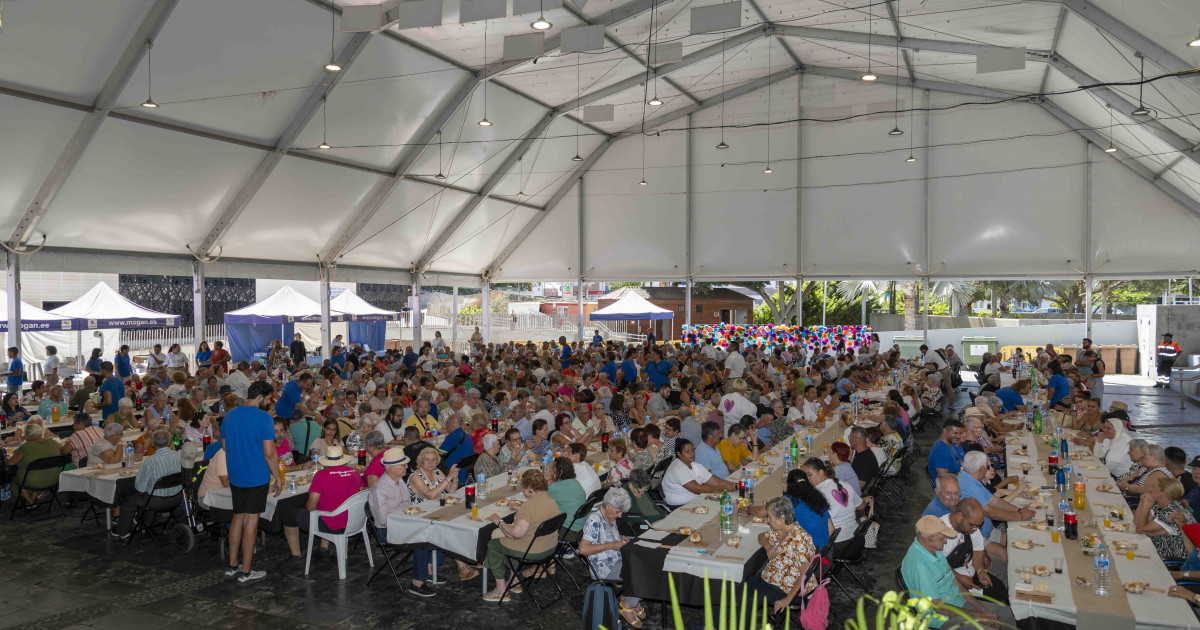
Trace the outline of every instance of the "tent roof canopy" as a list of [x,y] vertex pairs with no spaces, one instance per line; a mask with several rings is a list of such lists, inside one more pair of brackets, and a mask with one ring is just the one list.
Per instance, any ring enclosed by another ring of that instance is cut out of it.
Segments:
[[588,317],[592,320],[606,321],[623,320],[666,320],[674,318],[674,313],[667,309],[656,306],[635,292],[629,291],[623,297],[607,307],[593,311]]
[[[21,331],[69,331],[74,329],[72,318],[48,312],[25,302],[20,301]],[[7,332],[9,323],[6,308],[0,315],[0,332]],[[0,290],[0,303],[7,304],[7,291]]]
[[330,302],[331,311],[346,314],[346,321],[393,321],[401,318],[401,313],[378,308],[364,300],[353,291],[347,289],[334,298]]
[[[317,302],[301,294],[290,286],[285,285],[273,294],[261,301],[243,308],[225,313],[224,320],[226,324],[284,324],[296,322],[312,322],[321,320],[321,308]],[[340,322],[346,320],[345,314],[331,311],[330,321]]]
[[86,329],[174,327],[180,325],[180,317],[147,309],[122,296],[105,282],[99,282],[79,298],[50,311],[52,314],[73,318],[78,329]]

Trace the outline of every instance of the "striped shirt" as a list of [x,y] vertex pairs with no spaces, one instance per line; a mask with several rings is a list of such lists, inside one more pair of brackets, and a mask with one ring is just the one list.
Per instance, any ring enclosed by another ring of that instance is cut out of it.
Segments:
[[94,426],[90,426],[81,431],[76,431],[68,438],[68,442],[72,445],[71,457],[73,463],[78,464],[80,459],[88,454],[90,447],[94,444],[104,439],[104,434],[102,430]]
[[[144,493],[150,493],[158,480],[166,476],[181,472],[181,463],[178,451],[167,448],[157,450],[153,455],[144,460],[139,468],[134,484],[137,491]],[[155,496],[169,496],[179,491],[180,485],[168,488],[153,490]]]

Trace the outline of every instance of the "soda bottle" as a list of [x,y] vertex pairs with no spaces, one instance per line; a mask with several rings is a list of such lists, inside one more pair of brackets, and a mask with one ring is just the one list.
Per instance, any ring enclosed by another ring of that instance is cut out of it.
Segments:
[[491,422],[492,431],[497,434],[499,430],[499,424],[500,410],[493,411],[493,416]]
[[1094,562],[1094,577],[1093,581],[1094,589],[1094,594],[1101,597],[1108,597],[1110,590],[1111,573],[1110,570],[1110,562],[1105,545],[1099,546]]
[[741,479],[738,484],[738,494],[739,500],[745,498],[746,494],[746,479]]
[[1057,473],[1059,469],[1059,452],[1056,448],[1051,450],[1048,456],[1048,473],[1055,476],[1057,480]]
[[357,457],[357,462],[358,466],[363,467],[367,466],[367,454],[365,449],[359,449]]
[[795,436],[793,436],[789,447],[789,452],[790,458],[793,463],[798,463],[799,453],[799,446]]
[[475,466],[476,496],[479,500],[485,500],[487,493],[487,478],[482,461]]
[[1086,509],[1087,504],[1085,495],[1086,489],[1086,485],[1082,473],[1077,473],[1076,476],[1073,488],[1074,492],[1074,510],[1081,511]]
[[1068,503],[1067,511],[1063,514],[1063,535],[1069,540],[1076,540],[1078,537],[1078,529],[1077,514],[1072,504]]
[[474,485],[468,484],[464,489],[464,502],[465,506],[468,510],[474,507],[476,497]]
[[1033,419],[1034,429],[1034,434],[1042,434],[1042,423],[1043,421],[1041,412],[1039,407],[1035,406],[1034,409]]
[[728,535],[732,534],[734,530],[733,521],[733,516],[734,508],[731,499],[727,490],[722,492],[720,500],[720,527],[722,535]]

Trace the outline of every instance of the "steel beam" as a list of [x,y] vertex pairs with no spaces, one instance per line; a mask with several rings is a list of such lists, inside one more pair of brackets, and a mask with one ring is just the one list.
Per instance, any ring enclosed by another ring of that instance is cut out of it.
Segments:
[[205,330],[206,314],[205,310],[206,302],[205,273],[205,265],[197,260],[192,260],[193,315],[194,345],[198,351],[200,343],[205,341]]
[[21,346],[21,332],[22,324],[20,304],[21,300],[20,264],[20,255],[12,251],[6,251],[6,266],[7,312],[8,328],[7,339],[8,347],[14,347],[20,350]]
[[[656,128],[692,114],[701,110],[720,105],[723,100],[727,101],[758,90],[801,72],[801,68],[791,68],[771,75],[761,77],[728,89],[723,93],[708,98],[703,101],[646,121],[645,128]],[[641,130],[642,124],[640,122],[620,132],[620,135],[636,133]]]
[[[780,37],[779,42],[785,52],[796,66],[802,66],[803,62],[788,43]],[[755,0],[747,0],[748,4],[755,13],[761,22],[768,25],[772,22],[763,11]]]
[[1187,157],[1184,155],[1180,155],[1173,160],[1159,171],[1153,174],[1153,180],[1158,180],[1168,172],[1172,170]]
[[148,43],[156,39],[168,18],[178,4],[178,0],[156,0],[151,6],[135,31],[95,99],[90,112],[80,122],[28,206],[19,219],[9,239],[13,247],[21,248],[30,237],[71,173],[77,165],[107,116],[109,109],[114,105],[147,51]]
[[[424,177],[408,175],[404,177],[405,180],[454,191],[474,195],[479,191],[468,188],[452,184],[448,184],[438,180]],[[494,194],[487,197],[490,199],[539,211],[545,210],[542,206],[503,196]]]
[[245,181],[227,206],[220,212],[216,223],[193,251],[199,258],[207,258],[215,248],[217,244],[252,200],[323,104],[323,101],[344,76],[363,50],[371,37],[371,33],[356,33],[336,55],[337,62],[343,69],[339,72],[333,73],[323,72],[319,86],[312,88],[300,108],[293,116],[275,143],[274,150],[264,157]]
[[[920,38],[900,38],[883,35],[871,35],[867,33],[793,25],[777,24],[772,27],[777,36],[868,45],[869,43],[882,49],[892,48],[898,46],[903,49],[926,51],[973,56],[983,51],[1003,50],[1007,47],[967,42],[948,41]],[[1043,62],[1049,51],[1026,50],[1026,58]]]
[[537,227],[553,210],[582,176],[587,172],[614,143],[614,139],[609,137],[581,162],[577,166],[570,175],[551,196],[545,205],[544,210],[528,222],[518,234],[497,256],[485,270],[487,277],[494,277],[506,261]]
[[[1164,47],[1103,10],[1088,0],[1024,0],[1028,2],[1037,2],[1060,5],[1113,37],[1118,41],[1169,73],[1181,72],[1193,69],[1193,66]],[[1181,81],[1200,93],[1200,77],[1194,75]]]
[[[1053,57],[1057,51],[1058,46],[1066,19],[1067,11],[1065,7],[1060,9],[1049,53]],[[1048,82],[1050,70],[1050,66],[1048,64],[1045,69],[1038,93],[1044,95]]]
[[515,148],[486,180],[480,191],[459,210],[455,214],[422,254],[416,263],[417,270],[421,271],[428,267],[434,258],[466,220],[485,199],[492,194],[498,184],[506,177],[512,166],[516,164],[557,118],[558,112],[552,111],[547,114],[524,135],[520,142]]
[[351,214],[348,222],[335,239],[326,247],[321,256],[322,260],[333,262],[340,257],[352,240],[358,236],[400,182],[405,178],[429,144],[435,139],[437,134],[465,102],[479,83],[479,78],[470,75],[462,81],[457,89],[439,108],[436,114],[427,118],[424,125],[415,134],[413,142],[400,154],[392,170],[392,176],[377,183],[361,206]]

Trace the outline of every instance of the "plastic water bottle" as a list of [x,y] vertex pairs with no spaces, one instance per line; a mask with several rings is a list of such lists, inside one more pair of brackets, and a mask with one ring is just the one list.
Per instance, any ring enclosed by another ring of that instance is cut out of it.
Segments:
[[1032,431],[1033,427],[1034,420],[1034,416],[1032,411],[1028,411],[1026,414],[1026,429]]
[[783,460],[784,470],[792,470],[792,460],[789,452],[784,450],[783,456]]
[[134,443],[131,441],[126,444],[125,455],[123,464],[125,468],[131,468],[134,466],[135,454],[135,450]]
[[1110,592],[1111,571],[1110,570],[1110,560],[1105,545],[1100,545],[1096,554],[1094,562],[1094,577],[1093,581],[1094,589],[1094,595],[1102,597],[1107,597]]
[[1058,509],[1060,520],[1060,531],[1065,525],[1065,516],[1070,509],[1071,505],[1065,496],[1065,490],[1060,493],[1060,500],[1058,504]]
[[547,449],[542,459],[543,469],[543,474],[549,474],[552,464],[553,458],[553,454],[550,449]]
[[806,452],[811,455],[813,453],[814,441],[813,435],[811,431],[805,436],[806,448]]
[[486,499],[487,489],[487,477],[482,463],[477,463],[475,470],[476,488],[476,496],[477,500],[482,500]]
[[734,509],[733,503],[727,490],[722,492],[720,500],[720,530],[723,535],[731,535],[734,531],[733,517]]

